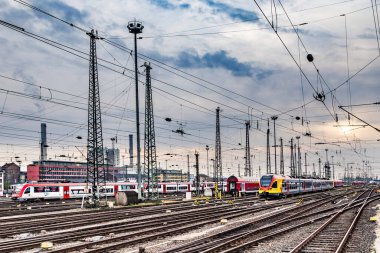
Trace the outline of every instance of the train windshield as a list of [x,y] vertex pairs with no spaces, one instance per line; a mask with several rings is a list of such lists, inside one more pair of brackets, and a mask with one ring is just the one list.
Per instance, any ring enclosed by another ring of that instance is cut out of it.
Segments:
[[271,180],[272,182],[272,178],[273,176],[271,175],[264,175],[266,176],[262,176],[260,181],[260,185],[263,187],[267,187],[270,186]]

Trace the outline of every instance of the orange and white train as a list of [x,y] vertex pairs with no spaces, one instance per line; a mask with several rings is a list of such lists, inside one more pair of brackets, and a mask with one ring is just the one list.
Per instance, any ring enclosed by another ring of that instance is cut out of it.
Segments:
[[260,180],[260,186],[259,193],[260,197],[280,197],[311,192],[315,192],[327,190],[343,186],[343,180],[313,179],[293,178],[286,176],[270,174],[262,176]]

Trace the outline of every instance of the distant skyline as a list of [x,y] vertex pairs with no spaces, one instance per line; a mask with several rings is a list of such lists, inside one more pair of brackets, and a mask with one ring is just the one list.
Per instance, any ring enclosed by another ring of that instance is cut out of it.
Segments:
[[[276,145],[283,139],[285,172],[290,174],[290,139],[300,135],[303,171],[305,152],[307,159],[307,171],[318,170],[318,159],[326,161],[326,148],[329,162],[334,163],[336,178],[344,176],[344,168],[352,166],[354,175],[370,172],[376,177],[380,171],[380,137],[379,96],[380,92],[379,51],[379,26],[376,6],[372,6],[370,1],[359,0],[309,1],[304,0],[274,1],[158,0],[82,0],[12,1],[0,1],[0,63],[0,163],[21,160],[22,167],[39,159],[40,123],[47,123],[48,159],[64,159],[63,154],[77,161],[85,161],[86,156],[89,38],[85,32],[95,28],[103,39],[97,41],[97,48],[104,144],[104,148],[112,146],[111,138],[117,137],[116,148],[120,149],[120,163],[129,164],[129,134],[133,134],[135,156],[136,152],[135,101],[133,45],[133,35],[128,32],[127,23],[136,19],[143,23],[144,29],[138,42],[140,81],[141,156],[143,156],[145,83],[144,62],[151,63],[157,153],[159,166],[170,169],[187,169],[187,155],[190,155],[190,165],[194,174],[195,151],[200,152],[200,172],[207,173],[206,144],[210,147],[208,155],[210,172],[215,151],[215,109],[221,107],[221,134],[223,175],[238,175],[238,167],[244,175],[245,121],[251,120],[250,139],[253,174],[256,178],[266,172],[267,128],[269,120],[272,172],[274,172],[274,129],[272,116],[276,116]],[[22,4],[29,3],[54,16],[45,15]],[[277,170],[280,166],[280,147],[277,152]],[[311,63],[307,58],[308,53],[314,57]]]

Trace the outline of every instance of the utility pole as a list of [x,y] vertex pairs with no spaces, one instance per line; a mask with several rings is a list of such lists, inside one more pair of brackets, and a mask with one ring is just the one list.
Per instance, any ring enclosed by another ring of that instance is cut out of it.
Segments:
[[206,144],[206,148],[207,158],[206,156],[207,162],[206,160],[207,164],[207,178],[209,178],[209,158],[208,154],[209,150],[209,146],[207,145]]
[[325,177],[329,179],[330,179],[330,167],[328,159],[328,149],[325,149],[326,153],[326,157],[325,172]]
[[136,95],[135,93],[136,99],[136,132],[137,158],[138,188],[138,199],[142,199],[141,187],[142,189],[141,167],[141,159],[140,155],[141,151],[140,146],[140,131],[139,110],[139,102],[138,83],[137,50],[137,34],[142,33],[142,31],[144,27],[141,22],[134,20],[136,21],[132,21],[128,22],[128,26],[129,32],[134,34],[134,46],[135,74],[135,87]]
[[145,122],[144,145],[144,168],[145,166],[144,174],[148,180],[148,198],[154,199],[158,199],[158,188],[153,186],[158,185],[157,164],[156,148],[155,139],[154,117],[153,106],[152,91],[150,70],[151,70],[150,64],[145,62],[143,66],[145,67],[146,77],[146,81],[145,85],[146,87],[145,110]]
[[104,190],[106,182],[105,176],[103,143],[101,113],[100,101],[99,86],[97,62],[96,45],[96,41],[100,37],[92,29],[91,32],[87,33],[90,37],[89,82],[88,118],[88,128],[87,151],[87,189],[91,184],[91,192],[94,202],[94,206],[96,206],[100,197],[99,192],[101,191],[100,187]]
[[284,162],[283,147],[283,140],[284,139],[280,138],[280,147],[281,145],[280,154],[280,173],[281,175],[285,175],[284,168]]
[[274,149],[275,153],[274,151],[275,165],[275,174],[277,174],[277,153],[276,138],[276,127],[275,129],[276,124],[275,123],[278,118],[278,116],[272,116],[271,119],[273,120],[274,124]]
[[267,126],[268,124],[267,133],[267,174],[270,174],[271,172],[271,165],[270,148],[270,142],[269,138],[270,134],[269,124],[269,120],[268,118],[268,122]]
[[300,145],[300,141],[299,143],[300,136],[296,136],[296,138],[298,142],[297,141],[298,145],[298,156],[297,167],[297,171],[298,177],[301,177],[301,158]]
[[196,171],[196,195],[199,196],[199,188],[200,184],[199,169],[199,154],[196,150],[195,152],[196,164],[195,163]]
[[307,176],[307,157],[306,159],[307,154],[305,151],[305,176]]
[[[112,152],[113,156],[112,159],[113,159],[112,163],[113,169],[112,168],[113,183],[115,180],[115,170],[114,170],[117,165],[116,162],[116,156],[115,143],[117,143],[117,136],[111,138],[112,146]],[[107,157],[108,159],[108,156]],[[107,164],[108,166],[108,163]]]
[[291,155],[291,160],[290,158],[291,162],[290,163],[291,177],[295,177],[295,165],[294,167],[295,163],[294,161],[295,157],[294,159],[293,143],[293,139],[292,137],[290,143],[291,153],[290,151]]
[[190,182],[190,166],[189,157],[189,153],[187,156],[187,165],[188,169],[187,174],[188,182]]
[[321,158],[318,159],[319,165],[319,178],[322,178],[321,172],[322,174],[321,169]]
[[223,180],[222,175],[222,167],[221,148],[220,129],[220,109],[221,108],[217,107],[216,112],[216,135],[215,154],[215,169],[216,185],[218,185],[221,179],[222,180]]
[[245,123],[246,127],[246,139],[245,156],[245,176],[247,176],[251,177],[252,175],[251,163],[250,156],[250,144],[249,137],[250,121],[246,121]]
[[333,158],[335,157],[333,156],[331,156],[332,160],[332,178],[334,181],[335,177],[334,164]]

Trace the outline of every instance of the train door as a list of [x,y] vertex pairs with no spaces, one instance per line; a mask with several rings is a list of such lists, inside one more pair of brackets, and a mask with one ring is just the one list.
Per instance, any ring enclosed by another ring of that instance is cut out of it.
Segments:
[[115,197],[118,191],[118,185],[114,185],[114,195]]
[[69,186],[64,186],[63,189],[63,198],[65,199],[69,199],[70,197],[70,193]]
[[166,188],[166,184],[161,185],[163,186],[163,193],[166,194],[167,192]]
[[229,193],[232,194],[236,191],[236,182],[229,182],[228,189]]
[[240,186],[241,190],[240,190],[243,194],[245,191],[245,183],[241,183],[241,188]]

